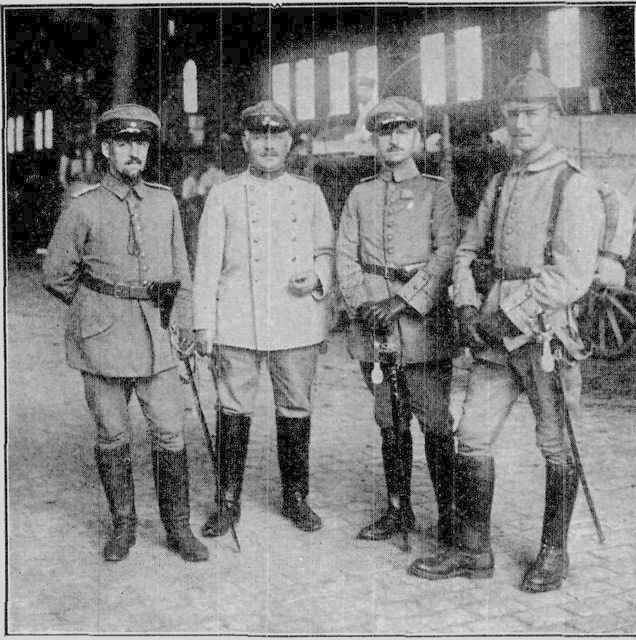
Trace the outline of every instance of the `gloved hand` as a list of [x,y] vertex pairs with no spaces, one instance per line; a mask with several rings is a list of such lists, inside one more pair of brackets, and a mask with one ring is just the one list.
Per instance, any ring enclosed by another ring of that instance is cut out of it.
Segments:
[[473,306],[462,306],[457,311],[457,315],[459,327],[459,335],[461,344],[474,349],[484,349],[487,345],[477,331],[476,323],[479,316],[479,312],[477,308]]
[[177,351],[180,358],[183,359],[191,356],[194,350],[195,334],[191,329],[179,328],[178,331],[178,342]]
[[500,310],[493,314],[483,315],[479,315],[476,321],[475,325],[478,331],[490,338],[494,340],[500,340],[504,337],[516,337],[521,333],[512,321]]
[[303,272],[290,280],[288,284],[288,288],[291,293],[296,296],[299,297],[305,296],[315,290],[320,284],[318,277],[313,269],[310,269]]
[[392,323],[399,315],[407,309],[407,304],[403,299],[398,296],[392,296],[379,301],[367,301],[358,306],[356,313],[357,318],[365,324],[368,330],[378,330],[384,332],[389,332]]

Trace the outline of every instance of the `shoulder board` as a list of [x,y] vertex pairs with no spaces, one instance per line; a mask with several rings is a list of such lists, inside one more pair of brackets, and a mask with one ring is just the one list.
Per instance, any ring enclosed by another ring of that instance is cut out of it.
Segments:
[[153,183],[145,181],[142,183],[149,187],[153,188],[164,189],[162,190],[172,191],[172,187],[158,183]]
[[446,179],[440,176],[433,175],[431,174],[427,174],[421,173],[420,175],[425,178],[426,178],[437,181],[446,181]]
[[238,173],[236,174],[226,175],[222,178],[217,181],[213,186],[213,188],[219,185],[229,181],[234,180],[238,178],[242,175],[242,173]]
[[361,183],[369,182],[376,179],[379,175],[379,174],[377,175],[372,175],[361,179],[360,182]]
[[99,188],[102,185],[99,183],[96,184],[88,185],[71,194],[71,198],[76,198],[85,194],[93,191]]
[[585,175],[589,175],[577,164],[569,159],[566,159],[567,164],[577,172]]

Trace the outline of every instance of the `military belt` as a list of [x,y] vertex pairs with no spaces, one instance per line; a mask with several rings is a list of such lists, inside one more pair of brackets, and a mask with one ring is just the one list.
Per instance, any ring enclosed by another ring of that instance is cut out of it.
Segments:
[[89,289],[99,293],[122,299],[127,299],[150,300],[154,297],[150,292],[147,286],[122,283],[114,284],[94,277],[89,274],[83,274],[80,278],[80,283]]
[[363,272],[366,273],[382,276],[391,281],[398,281],[404,283],[408,282],[413,276],[415,272],[409,273],[405,267],[393,267],[362,263],[361,266]]
[[525,280],[537,277],[537,275],[531,267],[523,266],[510,265],[503,267],[494,267],[494,274],[496,279],[507,280]]

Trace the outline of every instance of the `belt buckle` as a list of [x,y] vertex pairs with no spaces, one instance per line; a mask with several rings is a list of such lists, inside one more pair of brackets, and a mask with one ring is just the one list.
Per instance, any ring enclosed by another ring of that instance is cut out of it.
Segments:
[[[118,298],[130,298],[129,286],[123,283],[118,283],[114,285],[115,287],[114,292],[114,296]],[[128,288],[128,295],[124,295],[124,293]]]

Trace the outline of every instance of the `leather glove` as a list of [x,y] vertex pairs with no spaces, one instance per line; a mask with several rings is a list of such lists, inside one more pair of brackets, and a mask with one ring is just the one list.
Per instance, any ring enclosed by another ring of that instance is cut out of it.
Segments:
[[479,315],[475,324],[477,330],[486,336],[494,340],[500,340],[504,337],[516,337],[521,333],[511,320],[500,310],[493,314],[483,315]]
[[406,310],[408,304],[400,297],[395,295],[375,303],[373,307],[373,318],[376,324],[382,326],[389,327],[392,323],[400,314]]
[[178,331],[178,354],[181,359],[189,357],[194,352],[195,334],[191,329],[179,328]]
[[458,309],[457,313],[459,328],[459,335],[461,344],[470,348],[477,349],[484,349],[487,345],[479,334],[476,327],[476,323],[479,316],[479,312],[477,308],[473,306],[463,306]]

